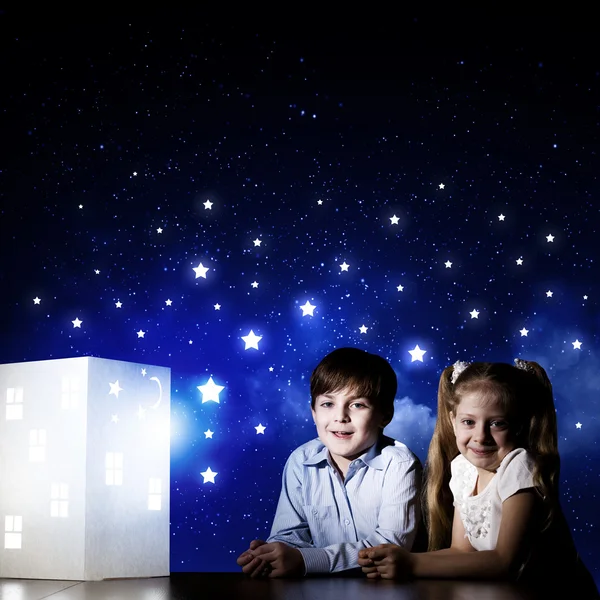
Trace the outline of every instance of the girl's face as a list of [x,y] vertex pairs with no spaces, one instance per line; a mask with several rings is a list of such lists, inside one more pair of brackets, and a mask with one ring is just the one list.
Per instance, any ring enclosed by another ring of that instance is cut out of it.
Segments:
[[471,391],[461,396],[460,401],[456,408],[456,414],[451,414],[458,449],[463,456],[480,471],[495,472],[506,455],[517,447],[515,433],[509,423],[507,415],[499,402],[493,398],[483,397],[478,391]]

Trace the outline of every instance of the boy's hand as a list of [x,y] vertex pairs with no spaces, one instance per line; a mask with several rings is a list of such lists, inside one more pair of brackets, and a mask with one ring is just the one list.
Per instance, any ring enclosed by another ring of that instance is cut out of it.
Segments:
[[367,578],[398,579],[406,580],[412,576],[412,558],[411,553],[399,546],[394,544],[384,544],[371,548],[362,549],[359,553],[358,564],[362,567],[362,571],[367,574]]
[[305,566],[303,556],[299,550],[280,542],[273,542],[262,545],[252,552],[255,557],[267,562],[270,566],[272,570],[267,574],[269,578],[286,577],[300,577],[304,575]]
[[261,540],[253,540],[250,544],[249,549],[241,554],[237,559],[237,564],[242,567],[243,572],[253,578],[266,577],[271,571],[269,563],[259,558],[256,558],[253,551],[267,543]]

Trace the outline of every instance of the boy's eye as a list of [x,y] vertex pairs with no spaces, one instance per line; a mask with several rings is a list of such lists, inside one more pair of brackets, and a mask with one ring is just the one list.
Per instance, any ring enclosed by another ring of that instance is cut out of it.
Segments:
[[360,409],[368,407],[363,403],[361,402],[354,402],[356,403],[352,403],[351,407]]
[[326,401],[321,403],[321,406],[325,408],[329,408],[329,407],[333,406],[333,403],[329,401]]

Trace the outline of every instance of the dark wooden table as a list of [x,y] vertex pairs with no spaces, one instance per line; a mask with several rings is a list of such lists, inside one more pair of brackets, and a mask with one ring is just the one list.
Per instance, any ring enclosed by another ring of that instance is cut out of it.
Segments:
[[370,580],[363,577],[339,577],[331,576],[294,579],[253,580],[236,573],[192,574],[184,574],[172,573],[170,579],[169,600],[345,600],[534,600],[541,599],[548,600],[548,592],[542,594],[534,594],[516,585],[500,582],[447,581],[443,580],[423,580],[405,583],[382,580]]

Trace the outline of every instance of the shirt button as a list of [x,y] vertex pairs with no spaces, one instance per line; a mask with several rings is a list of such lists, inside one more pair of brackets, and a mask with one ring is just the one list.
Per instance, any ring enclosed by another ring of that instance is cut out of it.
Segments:
[[347,519],[344,521],[346,525],[349,525],[350,523],[351,522]]
[[314,515],[317,515],[318,514],[318,510],[317,509],[313,509],[313,511],[312,511]]

